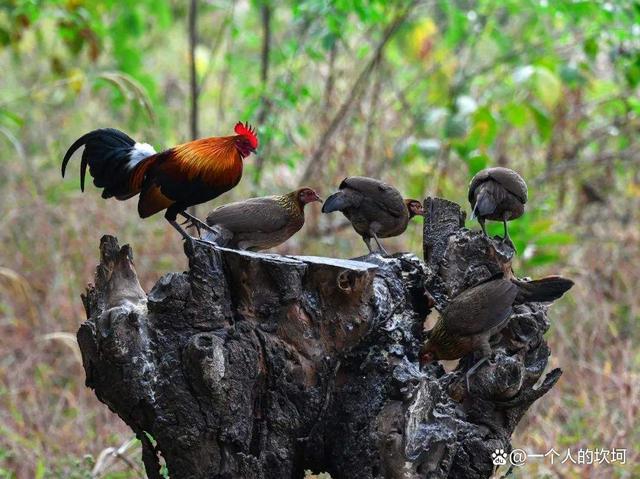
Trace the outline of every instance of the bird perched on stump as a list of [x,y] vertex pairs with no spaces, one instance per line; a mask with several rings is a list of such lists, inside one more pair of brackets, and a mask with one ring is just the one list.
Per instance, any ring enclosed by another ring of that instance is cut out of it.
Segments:
[[284,195],[253,198],[224,205],[217,208],[208,215],[206,221],[209,226],[219,227],[225,246],[246,250],[256,251],[272,248],[284,242],[301,229],[305,222],[304,209],[306,204],[317,201],[323,202],[317,193],[311,188],[303,187]]
[[357,233],[361,235],[370,252],[373,252],[370,242],[373,237],[380,251],[387,253],[378,239],[397,236],[406,230],[409,220],[415,216],[424,214],[423,206],[419,201],[411,199],[404,199],[397,189],[388,184],[376,179],[365,177],[353,176],[343,180],[339,187],[339,191],[328,197],[322,209],[322,213],[329,213],[340,210],[349,220]]
[[223,137],[213,137],[196,140],[157,153],[151,145],[137,142],[119,130],[108,128],[91,131],[74,142],[65,155],[62,164],[62,176],[64,177],[67,164],[75,151],[84,146],[80,168],[81,175],[80,184],[83,192],[87,166],[96,186],[103,189],[102,197],[125,200],[139,194],[138,211],[140,217],[145,218],[166,209],[165,218],[186,239],[192,239],[176,221],[178,213],[199,227],[207,228],[206,224],[186,212],[187,208],[213,199],[231,189],[240,181],[243,169],[243,160],[258,148],[258,140],[255,130],[248,125],[239,122],[235,126],[235,135]]
[[558,299],[574,285],[573,281],[557,276],[551,276],[529,282],[499,277],[465,290],[453,299],[442,312],[436,324],[427,334],[428,338],[421,350],[420,361],[422,365],[435,360],[452,360],[459,359],[476,351],[480,352],[481,359],[467,372],[467,389],[469,378],[491,354],[490,338],[501,331],[508,324],[513,305],[528,302],[548,302]]
[[511,169],[500,167],[494,167],[482,170],[473,177],[469,187],[468,198],[473,210],[472,217],[477,217],[483,232],[486,236],[485,220],[502,221],[504,226],[504,240],[510,241],[508,233],[507,221],[520,217],[524,212],[524,206],[527,201],[528,192],[526,183],[520,175]]

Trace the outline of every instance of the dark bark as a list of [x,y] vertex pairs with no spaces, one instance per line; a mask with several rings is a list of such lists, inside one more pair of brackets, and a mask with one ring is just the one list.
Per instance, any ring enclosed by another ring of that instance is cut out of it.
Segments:
[[333,478],[487,478],[494,472],[490,454],[498,447],[510,451],[510,435],[530,405],[552,387],[561,374],[555,369],[534,389],[546,366],[549,350],[542,336],[549,326],[544,304],[517,305],[508,327],[496,338],[493,358],[471,377],[471,392],[467,392],[464,375],[475,358],[465,357],[454,371],[447,373],[437,362],[420,371],[416,361],[424,337],[423,322],[431,308],[441,309],[458,292],[501,271],[509,272],[512,250],[496,251],[492,241],[463,227],[464,215],[456,204],[430,197],[425,203],[426,263],[411,254],[398,254],[391,258],[369,255],[352,261],[314,257],[289,257],[186,244],[189,272],[165,274],[147,295],[139,285],[128,246],[119,248],[115,237],[103,237],[95,282],[83,298],[88,318],[77,333],[89,387],[139,435],[143,442],[143,456],[149,477],[158,477],[158,453],[163,457],[173,478],[300,478],[305,469],[330,472]]

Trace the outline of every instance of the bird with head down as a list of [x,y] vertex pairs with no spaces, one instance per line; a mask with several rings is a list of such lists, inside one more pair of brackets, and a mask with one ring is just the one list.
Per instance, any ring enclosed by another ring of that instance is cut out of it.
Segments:
[[424,212],[421,202],[413,199],[404,199],[397,189],[388,184],[376,179],[366,177],[354,176],[343,180],[339,187],[339,191],[328,197],[322,209],[322,213],[330,213],[336,211],[341,211],[351,223],[356,231],[362,238],[372,254],[371,239],[375,241],[380,251],[386,255],[387,253],[378,238],[394,237],[404,233],[411,218],[418,215],[422,216]]
[[494,167],[482,170],[473,177],[469,187],[468,198],[473,210],[472,217],[477,217],[483,232],[486,236],[485,220],[502,221],[504,226],[504,241],[510,241],[508,231],[507,222],[522,216],[528,197],[527,185],[521,176],[513,170],[502,167]]
[[507,326],[513,310],[513,305],[529,302],[549,302],[558,299],[574,285],[573,281],[559,276],[549,276],[535,281],[526,281],[505,278],[501,274],[483,283],[467,289],[452,299],[443,311],[435,326],[427,334],[427,340],[421,348],[420,361],[423,365],[436,360],[455,360],[477,351],[481,357],[467,373],[467,389],[469,378],[491,355],[492,351],[489,340]]

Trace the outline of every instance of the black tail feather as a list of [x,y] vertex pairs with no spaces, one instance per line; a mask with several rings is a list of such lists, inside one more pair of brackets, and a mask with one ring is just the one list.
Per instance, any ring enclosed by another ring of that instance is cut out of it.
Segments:
[[84,135],[74,142],[65,155],[62,164],[62,174],[64,178],[67,165],[72,156],[80,147],[84,146],[80,168],[80,180],[81,190],[84,191],[85,179],[87,167],[97,187],[104,188],[102,196],[106,198],[113,196],[123,197],[130,196],[136,193],[128,191],[129,185],[129,179],[133,169],[129,167],[130,156],[136,142],[126,134],[118,130],[110,128],[105,128],[92,131]]
[[512,280],[518,287],[518,294],[514,303],[519,304],[527,302],[550,302],[558,299],[574,285],[574,281],[558,276],[550,276],[541,279],[525,282],[526,281]]
[[327,198],[324,203],[322,207],[322,213],[330,213],[336,211],[342,211],[346,207],[348,207],[348,202],[343,191],[338,191]]

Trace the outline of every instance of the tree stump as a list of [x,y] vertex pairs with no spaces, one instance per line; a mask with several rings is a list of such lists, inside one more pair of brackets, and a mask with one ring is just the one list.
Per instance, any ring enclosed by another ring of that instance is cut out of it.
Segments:
[[489,478],[494,471],[491,454],[498,448],[510,452],[510,435],[528,407],[555,384],[561,373],[557,368],[542,378],[550,351],[542,336],[549,327],[546,304],[516,305],[508,327],[496,338],[493,357],[472,376],[468,392],[464,376],[474,358],[465,358],[449,373],[437,362],[420,371],[417,355],[425,336],[424,320],[432,309],[441,310],[453,296],[500,271],[510,274],[513,250],[464,227],[464,214],[458,205],[445,200],[428,198],[425,202],[425,262],[408,253],[387,258],[374,254],[352,260],[252,253],[194,243],[185,245],[190,270],[164,275],[147,295],[141,288],[133,266],[131,249],[110,236],[102,237],[95,282],[83,297],[88,319],[77,331],[88,387],[140,437],[148,477],[160,478],[159,454],[163,457],[172,478],[191,479],[217,478],[276,479],[303,477],[305,469],[329,472],[333,478]]

